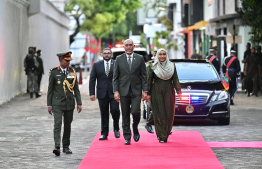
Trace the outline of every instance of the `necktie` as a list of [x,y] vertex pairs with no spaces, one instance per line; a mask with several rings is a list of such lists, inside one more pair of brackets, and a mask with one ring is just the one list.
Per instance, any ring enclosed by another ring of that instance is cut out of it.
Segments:
[[66,70],[63,70],[64,75],[66,76]]
[[131,56],[128,57],[129,70],[131,71]]
[[106,74],[108,77],[109,73],[109,63],[107,61],[106,70]]

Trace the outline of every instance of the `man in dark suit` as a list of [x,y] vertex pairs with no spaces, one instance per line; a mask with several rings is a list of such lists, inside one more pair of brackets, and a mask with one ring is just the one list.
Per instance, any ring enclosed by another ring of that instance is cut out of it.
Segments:
[[[114,99],[118,102],[121,100],[122,122],[123,132],[125,140],[125,145],[130,145],[131,134],[130,123],[130,113],[133,117],[133,132],[134,136],[133,137],[136,142],[139,141],[140,136],[138,129],[138,125],[140,121],[141,111],[140,109],[141,99],[146,100],[147,96],[147,79],[146,68],[143,56],[139,55],[140,54],[133,53],[134,47],[133,41],[130,39],[124,40],[124,45],[125,53],[121,55],[117,56],[114,69],[113,82]],[[143,89],[143,94],[142,92]]]
[[75,101],[76,99],[78,113],[80,113],[82,109],[81,95],[80,94],[78,83],[75,70],[71,67],[69,67],[70,61],[72,60],[71,56],[72,52],[70,50],[69,52],[59,53],[57,55],[59,59],[60,65],[54,68],[50,69],[49,76],[49,83],[47,97],[47,102],[48,110],[49,114],[54,116],[54,131],[53,129],[54,134],[55,148],[53,152],[56,156],[60,156],[61,132],[62,121],[64,121],[64,130],[62,142],[63,146],[63,152],[67,154],[72,154],[72,152],[69,148],[70,143],[71,125],[73,118],[73,114],[75,107]]
[[99,61],[94,63],[90,76],[89,87],[90,98],[93,102],[95,99],[95,90],[96,80],[97,82],[97,96],[99,103],[101,118],[101,136],[98,140],[107,140],[107,138],[109,130],[109,104],[110,106],[110,112],[112,116],[113,120],[114,132],[116,138],[120,138],[119,127],[119,119],[120,117],[119,104],[114,98],[114,96],[112,84],[113,72],[115,61],[111,59],[112,55],[112,52],[110,48],[105,48],[103,51],[103,59],[105,60]]

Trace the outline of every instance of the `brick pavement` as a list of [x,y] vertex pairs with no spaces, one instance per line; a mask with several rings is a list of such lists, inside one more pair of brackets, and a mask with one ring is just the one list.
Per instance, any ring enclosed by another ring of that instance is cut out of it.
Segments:
[[[41,169],[48,168],[68,168],[72,169],[77,168],[89,147],[96,133],[100,131],[100,116],[97,101],[91,102],[88,95],[88,83],[81,86],[81,90],[83,103],[83,111],[79,114],[75,113],[72,125],[71,147],[73,155],[66,155],[62,153],[60,157],[57,157],[52,154],[53,144],[53,136],[52,132],[53,126],[53,117],[48,114],[46,104],[46,92],[39,99],[30,99],[28,94],[22,94],[16,97],[9,102],[0,106],[0,117],[1,121],[0,126],[0,168],[10,169],[8,168],[31,169],[36,168]],[[236,105],[231,107],[231,124],[228,126],[218,126],[215,121],[205,120],[184,120],[176,121],[173,130],[195,130],[200,132],[206,141],[262,141],[262,123],[262,109],[261,104],[262,98],[261,94],[258,98],[253,97],[247,98],[243,92],[239,92],[236,96],[235,101]],[[213,151],[224,166],[229,169],[248,168],[262,168],[262,162],[260,158],[262,151],[261,149],[246,149],[214,148]],[[144,130],[145,119],[141,119],[139,129]],[[41,88],[46,91],[47,86],[45,85]],[[110,127],[112,131],[112,123]],[[87,81],[84,78],[84,83]]]

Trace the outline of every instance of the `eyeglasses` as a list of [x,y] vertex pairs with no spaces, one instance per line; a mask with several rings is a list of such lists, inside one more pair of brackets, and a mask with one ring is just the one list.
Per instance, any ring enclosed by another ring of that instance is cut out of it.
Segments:
[[105,55],[110,55],[112,53],[102,53]]

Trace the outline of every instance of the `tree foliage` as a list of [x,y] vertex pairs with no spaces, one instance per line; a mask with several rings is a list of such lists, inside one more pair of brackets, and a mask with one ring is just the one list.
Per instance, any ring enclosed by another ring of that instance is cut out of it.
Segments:
[[256,45],[257,45],[262,42],[262,29],[261,25],[262,21],[262,1],[260,0],[241,0],[241,2],[242,8],[238,10],[238,12],[242,18],[244,22],[244,24],[251,27],[251,32],[248,33],[252,35],[250,41]]
[[[100,38],[104,36],[112,31],[112,27],[116,24],[118,24],[125,19],[127,13],[136,11],[141,5],[140,0],[69,0],[69,2],[65,8],[65,11],[70,12],[70,14],[76,21],[76,26],[72,35],[70,35],[70,43],[74,42],[74,38],[78,32],[87,30],[92,33],[96,36]],[[81,22],[80,18],[84,18]]]

